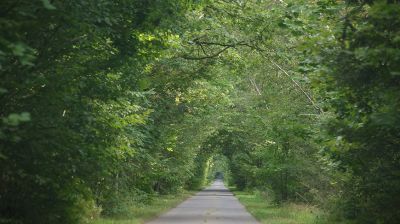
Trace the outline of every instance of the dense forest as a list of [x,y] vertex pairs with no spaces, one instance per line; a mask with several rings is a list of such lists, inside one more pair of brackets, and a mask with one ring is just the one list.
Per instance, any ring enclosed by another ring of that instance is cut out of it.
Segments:
[[292,202],[313,204],[326,212],[320,223],[393,224],[400,221],[400,1],[394,0],[85,0],[1,0],[0,8],[0,223],[14,224],[87,223],[94,216],[121,216],[128,212],[130,205],[146,203],[163,194],[177,194],[184,189],[200,189],[217,172],[224,172],[225,180],[239,189],[256,189],[265,193],[277,203]]

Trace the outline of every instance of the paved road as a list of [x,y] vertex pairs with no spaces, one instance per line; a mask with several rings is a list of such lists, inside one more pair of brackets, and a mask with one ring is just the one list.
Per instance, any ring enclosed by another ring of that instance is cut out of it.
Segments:
[[223,184],[222,180],[216,180],[211,186],[191,197],[172,210],[161,216],[159,218],[149,222],[146,224],[226,224],[259,224],[245,209],[227,188]]

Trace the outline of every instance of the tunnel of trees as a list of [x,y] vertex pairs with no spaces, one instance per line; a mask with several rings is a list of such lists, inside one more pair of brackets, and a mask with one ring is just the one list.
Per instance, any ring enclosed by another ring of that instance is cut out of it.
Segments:
[[0,223],[18,224],[41,223],[86,223],[94,213],[104,216],[124,215],[131,204],[146,203],[161,194],[179,193],[183,189],[199,189],[215,172],[224,172],[225,179],[240,189],[257,189],[266,193],[278,203],[293,201],[310,203],[325,210],[339,222],[348,220],[352,223],[400,223],[400,3],[395,0],[139,0],[1,0],[0,8]]

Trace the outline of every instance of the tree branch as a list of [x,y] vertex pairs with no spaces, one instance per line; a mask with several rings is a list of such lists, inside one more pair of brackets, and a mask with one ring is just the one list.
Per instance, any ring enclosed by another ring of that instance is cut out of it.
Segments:
[[227,46],[225,47],[219,51],[211,55],[209,55],[198,57],[194,57],[187,55],[182,56],[183,59],[190,60],[200,60],[212,58],[219,56],[219,55],[228,49],[232,47],[233,46]]
[[[300,84],[293,79],[288,73],[287,71],[286,71],[280,66],[271,59],[269,59],[270,62],[285,74],[298,88],[307,98],[309,101],[313,106],[313,107],[321,113],[323,113],[323,110],[319,107],[316,104],[308,93],[302,88]],[[263,56],[266,58],[264,55]]]
[[[195,57],[187,55],[180,56],[183,58],[189,60],[201,60],[206,59],[213,58],[218,56],[225,51],[230,48],[234,48],[237,46],[245,46],[255,49],[255,47],[250,45],[250,44],[243,42],[245,41],[240,41],[236,43],[230,43],[232,44],[226,43],[211,42],[203,41],[199,41],[200,38],[197,38],[194,40],[190,42],[193,43],[199,46],[201,46],[200,47],[205,55],[206,56],[196,57]],[[223,47],[222,49],[215,53],[210,55],[205,52],[204,47],[203,45],[214,46],[219,46]]]

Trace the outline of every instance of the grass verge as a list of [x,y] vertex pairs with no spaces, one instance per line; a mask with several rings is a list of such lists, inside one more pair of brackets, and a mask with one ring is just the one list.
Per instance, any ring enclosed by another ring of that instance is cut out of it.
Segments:
[[131,209],[132,213],[131,217],[127,218],[100,218],[93,221],[89,224],[141,224],[152,219],[173,208],[186,199],[195,193],[191,191],[187,191],[177,195],[162,195],[156,198],[150,204],[146,205],[142,205]]
[[249,192],[237,191],[233,190],[234,194],[239,200],[254,217],[262,223],[275,224],[312,224],[317,223],[322,212],[318,209],[312,206],[302,204],[298,204],[290,203],[278,205],[272,203],[265,199],[260,193],[256,192]]

